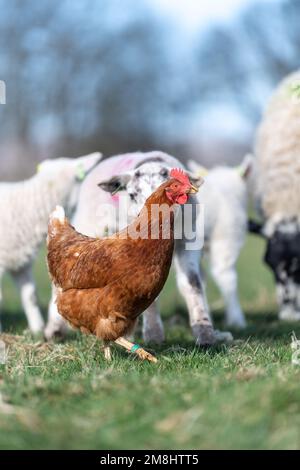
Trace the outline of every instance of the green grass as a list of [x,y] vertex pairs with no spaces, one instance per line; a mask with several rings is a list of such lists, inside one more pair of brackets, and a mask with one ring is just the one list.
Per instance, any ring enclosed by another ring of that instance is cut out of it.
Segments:
[[[207,351],[196,349],[188,327],[185,308],[171,277],[164,291],[161,302],[167,333],[167,342],[159,348],[150,348],[160,358],[157,365],[142,363],[115,346],[112,364],[105,363],[96,339],[75,334],[62,344],[46,344],[33,338],[23,330],[26,325],[17,294],[10,280],[6,277],[4,288],[4,327],[9,333],[3,337],[8,344],[8,362],[0,371],[0,448],[21,449],[55,448],[60,449],[156,449],[196,448],[203,449],[300,449],[300,368],[291,365],[290,337],[293,330],[300,338],[300,324],[279,323],[277,319],[272,277],[261,262],[263,246],[259,240],[250,237],[239,260],[240,283],[240,296],[250,325],[244,332],[234,332],[235,342],[229,346],[221,346]],[[40,302],[45,312],[49,295],[49,288],[42,254],[36,266]],[[208,278],[208,292],[217,326],[223,329],[223,309],[219,294],[212,282]]]

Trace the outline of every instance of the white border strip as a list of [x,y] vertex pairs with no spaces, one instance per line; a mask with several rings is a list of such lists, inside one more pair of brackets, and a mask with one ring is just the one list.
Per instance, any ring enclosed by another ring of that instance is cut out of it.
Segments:
[[4,81],[0,80],[0,104],[6,104],[6,85]]

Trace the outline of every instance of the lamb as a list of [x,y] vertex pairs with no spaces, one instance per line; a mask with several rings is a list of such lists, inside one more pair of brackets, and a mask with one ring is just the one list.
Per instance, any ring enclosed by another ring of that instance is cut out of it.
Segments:
[[251,231],[264,237],[267,243],[266,248],[265,261],[273,271],[276,284],[279,307],[279,318],[287,320],[300,320],[300,158],[300,98],[298,92],[300,88],[300,69],[283,80],[274,93],[267,108],[257,132],[255,147],[255,184],[254,193],[258,213],[263,221],[259,223],[250,221],[249,227]]
[[0,304],[2,298],[1,282],[4,272],[10,272],[20,291],[22,303],[31,332],[36,333],[43,332],[44,322],[36,299],[35,286],[32,274],[32,265],[37,251],[47,232],[48,216],[57,204],[65,205],[69,210],[75,207],[79,188],[79,183],[90,170],[97,164],[101,157],[99,152],[75,159],[67,158],[60,158],[52,160],[46,160],[39,165],[38,172],[30,179],[14,183],[0,183],[0,225],[1,229],[0,240]]
[[248,195],[247,180],[250,174],[252,165],[252,156],[246,155],[239,167],[217,166],[208,171],[195,162],[190,160],[187,165],[194,174],[205,176],[205,184],[201,187],[197,196],[198,201],[204,205],[205,237],[204,253],[209,255],[211,273],[224,299],[226,324],[231,327],[242,328],[246,327],[246,320],[241,308],[238,296],[238,278],[236,268],[236,264],[247,233],[247,207]]
[[[89,176],[82,187],[77,208],[73,222],[74,226],[79,232],[92,236],[101,236],[105,233],[112,233],[119,229],[112,214],[111,205],[119,206],[120,200],[120,195],[112,194],[118,189],[126,189],[126,195],[129,205],[129,210],[131,217],[135,217],[149,194],[164,181],[168,178],[170,168],[182,166],[178,160],[171,156],[162,152],[155,151],[144,153],[136,153],[117,156],[102,162]],[[217,341],[230,338],[231,334],[216,332],[213,328],[207,305],[199,264],[200,249],[192,250],[186,250],[186,239],[176,240],[175,249],[175,265],[178,287],[188,306],[190,324],[198,345],[213,344]],[[144,314],[143,335],[146,342],[162,342],[164,338],[164,331],[157,304],[155,301]],[[49,319],[45,332],[47,338],[51,338],[54,334],[60,332],[63,327],[62,319],[58,316],[55,301],[54,293],[49,308]],[[244,326],[244,319],[237,303],[230,298],[231,305],[235,305],[233,314],[235,323]],[[234,172],[237,188],[237,197],[244,198],[244,185],[240,177]],[[246,221],[246,216],[241,216],[243,227],[240,232],[245,233]],[[196,183],[197,178],[190,174],[191,181]],[[100,181],[101,190],[97,192],[97,185]],[[106,180],[102,181],[105,174]],[[104,206],[109,209],[104,211]],[[194,199],[194,204],[198,202]]]

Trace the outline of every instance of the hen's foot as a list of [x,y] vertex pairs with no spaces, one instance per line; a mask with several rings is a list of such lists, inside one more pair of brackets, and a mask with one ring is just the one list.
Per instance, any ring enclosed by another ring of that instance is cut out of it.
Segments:
[[110,343],[104,343],[103,351],[105,360],[107,360],[109,363],[112,359]]
[[138,345],[133,343],[122,337],[121,337],[116,340],[115,339],[116,345],[117,344],[123,347],[128,351],[134,353],[138,356],[143,360],[148,360],[148,361],[156,363],[158,359],[151,354],[146,351]]
[[137,345],[133,345],[138,347],[139,348],[134,351],[131,352],[135,352],[142,360],[147,360],[151,362],[156,363],[158,362],[157,358],[139,346]]

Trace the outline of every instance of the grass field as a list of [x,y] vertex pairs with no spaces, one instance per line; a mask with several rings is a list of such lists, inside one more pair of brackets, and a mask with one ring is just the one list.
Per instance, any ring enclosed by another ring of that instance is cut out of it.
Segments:
[[[2,366],[0,378],[0,448],[21,449],[53,448],[64,449],[158,449],[194,448],[203,449],[300,449],[300,368],[291,364],[291,331],[300,337],[300,324],[282,324],[277,321],[272,276],[261,263],[263,245],[259,240],[252,237],[247,242],[239,262],[241,300],[249,322],[248,328],[242,332],[234,331],[235,341],[231,346],[221,346],[207,351],[196,349],[188,327],[185,308],[174,286],[174,278],[170,279],[163,294],[161,304],[167,332],[167,341],[162,347],[152,349],[160,359],[157,365],[140,362],[116,347],[113,350],[113,362],[109,364],[104,361],[99,346],[94,338],[74,334],[65,344],[46,344],[23,331],[26,325],[16,291],[7,277],[4,286],[4,327],[7,334],[3,336],[8,345],[8,360],[6,366]],[[35,268],[41,306],[45,311],[50,289],[42,254]],[[210,302],[218,328],[223,328],[223,307],[217,290],[209,280],[208,285]]]

